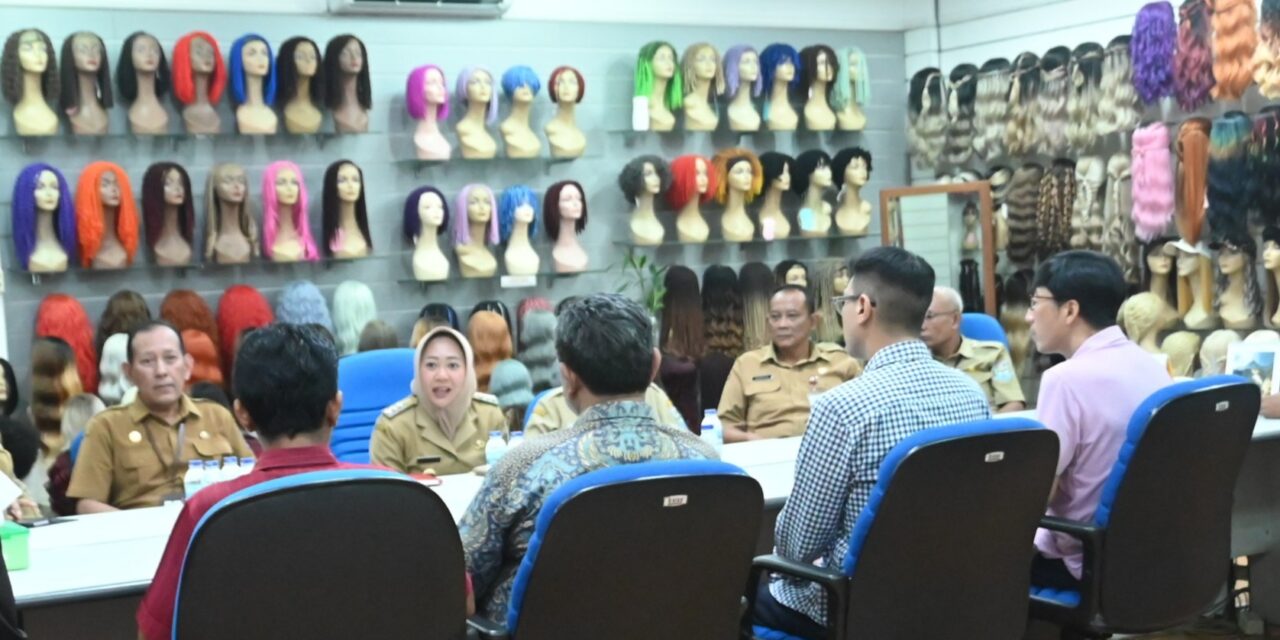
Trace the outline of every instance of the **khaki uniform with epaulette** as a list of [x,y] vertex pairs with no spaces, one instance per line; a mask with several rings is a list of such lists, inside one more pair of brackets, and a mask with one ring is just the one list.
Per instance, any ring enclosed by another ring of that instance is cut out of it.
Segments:
[[[433,415],[422,406],[416,396],[411,395],[386,408],[378,418],[370,444],[371,462],[406,473],[426,473],[441,475],[464,473],[485,464],[485,449],[491,431],[506,431],[506,418],[493,395],[476,392],[452,438],[446,436]],[[440,457],[438,462],[419,462],[420,458]]]
[[[572,425],[577,419],[578,415],[571,410],[564,396],[562,387],[556,387],[549,390],[528,409],[530,415],[524,428],[526,437],[546,434]],[[687,426],[669,398],[659,386],[651,383],[645,394],[644,401],[653,411],[655,421],[660,425],[685,431]]]
[[965,373],[981,386],[992,408],[997,409],[1012,402],[1025,402],[1025,398],[1020,386],[1010,355],[1004,344],[998,341],[983,341],[962,337],[956,353],[949,357],[937,358],[940,362]]
[[778,361],[773,344],[741,354],[735,362],[726,381],[717,412],[722,424],[767,438],[796,436],[804,434],[811,408],[810,395],[821,393],[857,376],[863,371],[861,365],[840,346],[832,343],[813,343],[809,357],[796,363],[785,364]]

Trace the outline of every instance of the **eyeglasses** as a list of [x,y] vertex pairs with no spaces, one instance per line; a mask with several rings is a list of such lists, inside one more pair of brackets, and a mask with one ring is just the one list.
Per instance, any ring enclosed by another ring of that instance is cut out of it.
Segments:
[[931,321],[937,318],[947,316],[955,315],[959,313],[959,311],[935,312],[928,311],[930,312],[926,312],[925,321]]
[[1055,297],[1051,296],[1031,295],[1029,301],[1029,308],[1032,310],[1036,309],[1039,301],[1048,301],[1056,303],[1057,301]]
[[[860,293],[856,294],[836,296],[832,298],[832,303],[836,314],[841,314],[846,303],[857,299],[863,296],[864,294]],[[868,297],[871,307],[876,307],[876,302]]]

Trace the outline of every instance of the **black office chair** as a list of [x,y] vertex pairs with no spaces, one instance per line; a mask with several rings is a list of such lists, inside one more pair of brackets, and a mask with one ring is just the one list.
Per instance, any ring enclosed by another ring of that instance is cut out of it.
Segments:
[[699,640],[736,637],[740,617],[742,587],[746,582],[763,508],[762,491],[758,483],[739,468],[719,461],[690,460],[627,464],[588,473],[561,486],[543,504],[524,560],[516,573],[505,629],[483,619],[473,619],[473,626],[487,637],[526,640],[580,638],[607,638],[611,640]]
[[20,626],[12,585],[8,575],[7,564],[0,552],[0,640],[25,640],[27,636]]
[[1077,592],[1035,588],[1032,592],[1032,616],[1052,622],[1087,636],[1158,631],[1189,622],[1214,604],[1228,582],[1233,489],[1259,413],[1260,396],[1257,386],[1238,376],[1219,376],[1174,384],[1153,394],[1135,412],[1129,424],[1126,442],[1103,490],[1101,501],[1092,524],[1045,517],[1042,526],[1081,539],[1085,551],[1081,590]]
[[228,638],[301,639],[334,638],[464,638],[466,633],[464,560],[457,528],[442,500],[435,493],[402,474],[373,470],[341,470],[297,474],[255,485],[221,500],[196,526],[185,558],[175,604],[174,639]]
[[[1020,638],[1025,629],[1034,533],[1052,484],[1058,453],[1057,435],[1031,420],[1012,417],[922,430],[898,443],[883,460],[871,498],[856,520],[846,557],[840,567],[822,568],[773,555],[756,558],[746,594],[752,607],[761,574],[771,572],[821,584],[827,594],[827,638],[925,639]],[[769,640],[794,637],[756,625],[750,633]]]

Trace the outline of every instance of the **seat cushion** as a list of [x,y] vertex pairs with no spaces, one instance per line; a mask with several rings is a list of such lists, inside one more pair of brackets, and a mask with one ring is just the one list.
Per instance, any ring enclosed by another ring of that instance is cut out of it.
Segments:
[[781,631],[758,625],[753,625],[752,630],[752,636],[758,640],[805,640],[797,636],[793,636]]
[[1045,587],[1037,587],[1033,585],[1031,588],[1031,596],[1056,603],[1066,607],[1073,608],[1077,607],[1081,601],[1081,596],[1079,592],[1074,590],[1062,590]]

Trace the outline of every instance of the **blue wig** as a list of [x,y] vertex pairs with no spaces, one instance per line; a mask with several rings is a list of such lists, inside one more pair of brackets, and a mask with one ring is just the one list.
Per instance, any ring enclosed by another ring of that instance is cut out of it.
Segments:
[[51,172],[58,182],[59,200],[57,209],[53,214],[54,229],[58,241],[68,257],[68,264],[76,264],[78,243],[75,203],[65,177],[55,168],[45,163],[34,163],[23,168],[15,182],[12,203],[12,233],[18,260],[24,270],[28,269],[30,257],[34,250],[36,240],[37,208],[34,195],[40,175],[45,171]]
[[534,211],[534,217],[528,228],[529,237],[533,239],[539,228],[539,199],[532,189],[524,185],[518,185],[507,188],[501,195],[498,210],[501,240],[505,242],[509,240],[515,224],[515,212],[521,205],[530,205]]
[[766,88],[772,87],[777,67],[789,60],[795,68],[794,78],[789,82],[789,87],[794,90],[799,84],[802,68],[800,57],[796,49],[787,44],[775,43],[767,46],[760,55],[761,69],[763,84]]
[[536,73],[532,68],[522,65],[512,67],[505,71],[501,79],[501,83],[504,94],[509,98],[513,96],[516,90],[523,86],[528,86],[535,97],[541,89],[540,81]]
[[267,76],[264,81],[263,94],[265,105],[274,105],[276,90],[276,66],[271,47],[265,38],[259,35],[250,33],[243,36],[233,42],[229,55],[229,72],[231,83],[232,97],[237,105],[243,104],[246,98],[245,79],[245,73],[242,60],[242,52],[245,45],[254,40],[261,41],[266,47],[269,64]]

